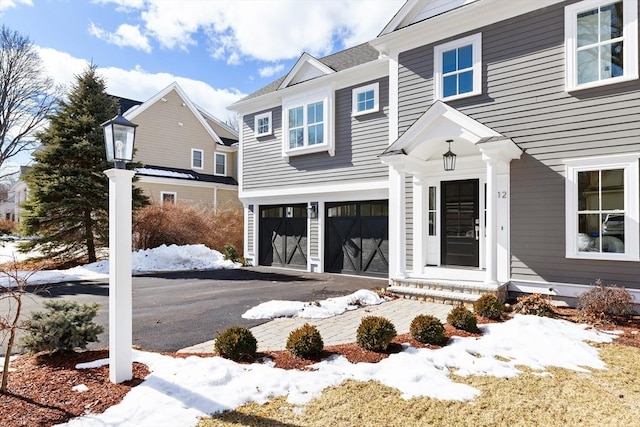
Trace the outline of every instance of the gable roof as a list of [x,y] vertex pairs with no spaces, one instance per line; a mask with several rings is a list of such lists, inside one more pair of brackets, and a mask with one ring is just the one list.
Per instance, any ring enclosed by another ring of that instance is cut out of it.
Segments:
[[430,18],[434,16],[442,14],[452,10],[480,0],[408,0],[401,8],[381,32],[379,37],[410,25]]
[[280,89],[318,77],[334,73],[337,72],[331,68],[312,56],[305,52],[298,60],[296,64],[282,81],[278,88]]
[[324,70],[326,75],[330,72],[338,72],[377,60],[379,57],[379,52],[368,43],[364,43],[318,59],[307,54],[303,54],[289,73],[265,86],[233,104],[228,109],[232,109],[236,104],[271,93],[299,82],[294,78],[297,74],[293,71],[297,67],[301,68],[304,66],[314,66],[319,70]]
[[210,124],[211,120],[220,124],[219,120],[207,113],[209,121],[206,120],[202,112],[203,110],[198,108],[189,98],[176,81],[168,86],[140,105],[125,112],[123,116],[129,120],[132,120],[147,109],[152,105],[161,100],[171,91],[175,91],[180,97],[192,113],[201,124],[216,143],[222,145],[232,145],[227,142],[234,139],[236,143],[238,140],[238,135],[231,128],[227,128],[225,134],[226,143],[215,131]]

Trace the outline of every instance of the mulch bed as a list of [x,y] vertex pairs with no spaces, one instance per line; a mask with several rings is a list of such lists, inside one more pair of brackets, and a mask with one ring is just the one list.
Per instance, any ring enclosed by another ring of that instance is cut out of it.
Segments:
[[[26,426],[48,426],[64,422],[87,413],[101,413],[111,406],[118,404],[131,388],[141,383],[149,373],[147,367],[138,363],[133,363],[133,380],[122,384],[112,384],[109,380],[108,366],[79,370],[75,368],[76,364],[108,358],[108,349],[63,354],[27,356],[22,356],[13,362],[8,383],[8,394],[0,394],[0,423],[3,427]],[[257,358],[268,357],[274,361],[276,367],[287,369],[304,369],[321,359],[338,354],[343,355],[352,363],[365,362],[376,363],[402,350],[402,342],[418,348],[439,348],[417,342],[408,333],[396,337],[386,353],[378,353],[365,350],[354,344],[350,344],[326,347],[321,357],[317,361],[296,358],[286,351],[267,352],[259,354]],[[624,331],[615,342],[622,345],[640,347],[640,315],[615,324],[601,324],[598,328]],[[573,309],[556,309],[560,317],[571,321],[579,319],[577,311]],[[445,325],[445,334],[449,340],[452,336],[481,336],[454,329],[449,325]],[[72,387],[83,384],[89,389],[83,392],[74,391]],[[163,353],[176,357],[187,357],[188,354]],[[479,318],[478,323],[490,323],[488,319]],[[204,358],[212,354],[197,354]]]

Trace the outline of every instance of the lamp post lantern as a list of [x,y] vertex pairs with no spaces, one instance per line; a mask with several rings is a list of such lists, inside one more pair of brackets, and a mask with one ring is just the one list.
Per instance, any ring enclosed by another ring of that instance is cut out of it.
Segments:
[[119,113],[116,117],[102,124],[104,132],[107,161],[114,162],[115,168],[106,170],[105,174],[109,177],[109,376],[112,383],[120,383],[132,379],[132,280],[131,276],[132,266],[131,256],[132,248],[131,230],[132,226],[132,179],[136,172],[125,169],[125,164],[132,160],[136,125],[130,122]]

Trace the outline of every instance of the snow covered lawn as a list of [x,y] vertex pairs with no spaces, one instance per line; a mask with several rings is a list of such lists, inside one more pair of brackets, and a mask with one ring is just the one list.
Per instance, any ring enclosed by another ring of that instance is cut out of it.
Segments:
[[[285,396],[290,404],[304,404],[322,394],[323,390],[349,379],[366,382],[372,380],[398,389],[405,399],[422,396],[450,400],[473,400],[480,392],[476,388],[455,382],[450,376],[450,372],[460,376],[491,376],[510,378],[520,375],[522,366],[537,370],[542,376],[548,367],[560,367],[579,372],[587,372],[587,368],[599,370],[607,368],[599,357],[597,349],[586,342],[610,342],[614,336],[578,324],[541,317],[517,315],[512,319],[503,323],[481,325],[483,336],[479,338],[454,338],[450,344],[440,349],[418,349],[406,346],[404,350],[376,364],[361,363],[352,365],[342,356],[330,358],[314,365],[311,371],[285,370],[273,367],[268,361],[264,363],[240,364],[217,357],[204,358],[194,356],[184,359],[178,359],[154,353],[135,352],[134,359],[147,365],[152,372],[145,382],[133,389],[120,404],[112,407],[101,415],[88,415],[71,421],[64,425],[73,426],[133,425],[138,426],[195,426],[200,418],[226,409],[233,409],[249,402],[263,403],[274,397]],[[86,366],[108,363],[105,359]]]

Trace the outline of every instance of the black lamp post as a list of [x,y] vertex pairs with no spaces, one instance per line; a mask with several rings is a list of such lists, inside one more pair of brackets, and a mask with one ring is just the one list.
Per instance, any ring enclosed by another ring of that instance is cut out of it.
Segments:
[[451,144],[454,140],[449,140],[445,141],[449,144],[449,148],[447,152],[443,154],[443,158],[444,168],[445,171],[453,171],[455,170],[456,160],[457,155],[452,152],[451,149]]
[[125,169],[125,163],[132,162],[135,136],[135,132],[137,125],[131,122],[122,116],[119,111],[117,116],[110,120],[102,124],[104,133],[106,153],[108,162],[114,162],[116,169]]

